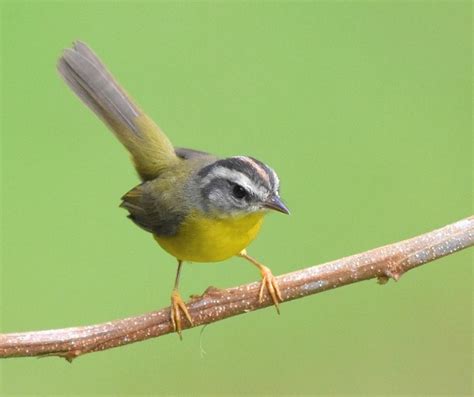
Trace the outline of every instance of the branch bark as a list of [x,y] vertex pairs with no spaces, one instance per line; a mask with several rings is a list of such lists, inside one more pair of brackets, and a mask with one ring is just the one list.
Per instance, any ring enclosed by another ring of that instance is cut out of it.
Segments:
[[[277,277],[278,282],[284,301],[288,301],[368,279],[377,278],[382,285],[391,278],[397,281],[404,273],[416,267],[474,245],[474,215],[437,230],[406,240],[317,266],[313,266]],[[112,348],[167,334],[173,332],[170,320],[170,309],[167,307],[161,310],[95,325],[52,330],[4,334],[0,334],[0,358],[35,356],[59,356],[71,361],[80,355]],[[207,324],[272,305],[271,299],[265,294],[263,301],[258,302],[259,281],[223,290],[209,287],[202,296],[192,298],[187,306],[196,326]],[[183,329],[189,328],[189,324],[184,322]]]

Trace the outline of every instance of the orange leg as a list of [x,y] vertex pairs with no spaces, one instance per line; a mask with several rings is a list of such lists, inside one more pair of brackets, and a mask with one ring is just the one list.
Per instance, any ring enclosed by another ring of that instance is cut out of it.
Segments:
[[269,268],[260,263],[255,259],[247,254],[246,250],[244,250],[237,255],[247,260],[256,266],[257,266],[260,271],[262,277],[262,281],[259,293],[259,301],[262,302],[263,298],[263,292],[266,287],[272,299],[278,314],[280,313],[279,308],[279,302],[283,302],[282,296],[275,278]]
[[182,299],[178,290],[179,280],[182,263],[182,261],[178,259],[178,267],[176,276],[175,283],[171,296],[171,319],[174,329],[178,334],[181,340],[182,339],[181,330],[182,330],[181,321],[181,316],[180,311],[184,313],[185,316],[191,325],[192,327],[193,322],[185,304]]

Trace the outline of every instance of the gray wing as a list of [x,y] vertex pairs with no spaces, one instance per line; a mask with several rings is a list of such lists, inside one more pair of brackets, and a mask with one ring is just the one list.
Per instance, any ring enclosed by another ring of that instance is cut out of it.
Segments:
[[128,217],[138,226],[147,231],[155,235],[162,236],[172,236],[176,234],[186,212],[184,208],[179,205],[180,201],[176,197],[169,199],[158,193],[161,189],[156,189],[155,185],[161,182],[158,178],[152,181],[149,181],[137,186],[122,197],[122,202],[120,207],[126,209],[129,213]]
[[[121,207],[126,209],[129,213],[128,217],[138,226],[147,231],[159,236],[172,236],[176,234],[185,216],[188,212],[193,201],[189,199],[189,192],[185,187],[187,181],[188,175],[185,171],[174,173],[174,170],[169,170],[153,180],[147,181],[137,186],[122,197]],[[191,167],[195,166],[200,167],[216,160],[215,157],[204,152],[190,149],[175,148],[176,155],[185,162],[192,162]]]

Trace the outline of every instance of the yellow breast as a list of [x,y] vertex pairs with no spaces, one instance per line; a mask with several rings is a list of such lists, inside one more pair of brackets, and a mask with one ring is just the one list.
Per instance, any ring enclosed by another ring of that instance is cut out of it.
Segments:
[[195,262],[214,262],[224,260],[236,255],[248,246],[258,233],[263,221],[263,213],[255,213],[239,217],[235,217],[222,219],[216,218],[211,218],[202,214],[195,213],[188,215],[181,226],[177,235],[169,237],[154,236],[156,240],[162,248],[172,255],[181,260]]

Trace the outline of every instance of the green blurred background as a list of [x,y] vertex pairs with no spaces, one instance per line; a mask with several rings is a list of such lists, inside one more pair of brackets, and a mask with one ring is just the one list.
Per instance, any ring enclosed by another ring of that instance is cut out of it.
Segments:
[[[282,194],[293,212],[290,217],[270,215],[250,252],[280,274],[407,238],[468,216],[472,212],[471,173],[472,29],[471,2],[74,2],[9,2],[1,3],[2,129],[1,333],[97,323],[167,306],[175,272],[175,261],[156,245],[150,236],[133,225],[118,206],[121,195],[139,182],[124,150],[93,114],[72,95],[55,71],[55,62],[63,49],[79,38],[94,47],[126,88],[170,136],[175,145],[206,150],[223,155],[250,154],[274,166],[282,179]],[[472,252],[465,251],[408,273],[401,281],[381,287],[371,281],[284,304],[280,317],[270,308],[185,332],[183,343],[174,335],[82,357],[70,365],[61,359],[16,359],[1,361],[1,396],[30,395],[320,395],[469,394],[472,390]],[[237,258],[217,265],[197,264],[184,267],[182,295],[201,293],[207,286],[227,287],[259,279],[256,270]]]

